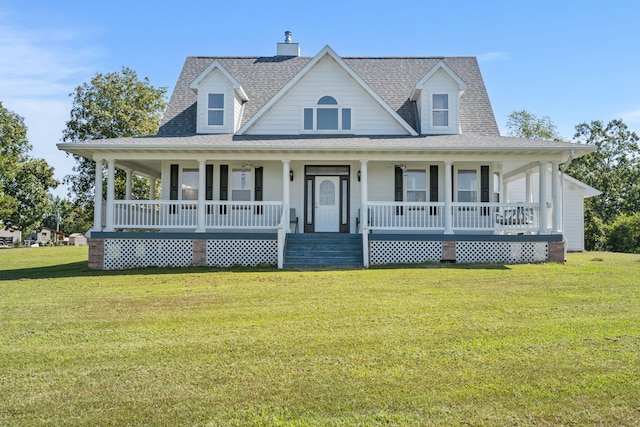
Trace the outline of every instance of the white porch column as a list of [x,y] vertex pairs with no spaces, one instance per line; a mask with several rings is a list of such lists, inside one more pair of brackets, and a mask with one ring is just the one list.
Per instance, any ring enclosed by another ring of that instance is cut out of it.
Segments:
[[156,183],[156,179],[154,178],[150,178],[149,201],[150,200],[155,200],[156,194],[155,195]]
[[368,199],[368,160],[360,160],[360,175],[361,197],[361,204],[360,213],[363,241],[363,265],[365,268],[369,267],[370,256],[369,251],[369,222]]
[[[290,172],[290,160],[282,160],[283,166],[282,174],[283,192],[283,215],[288,219],[289,218],[290,198],[290,178],[289,174]],[[290,224],[288,220],[286,220],[284,226],[287,233],[290,233]]]
[[198,159],[199,167],[199,172],[197,209],[197,225],[196,232],[201,233],[205,232],[205,207],[206,185],[206,160],[202,159]]
[[360,160],[360,176],[361,198],[360,214],[362,227],[368,227],[368,222],[369,218],[368,211],[368,160]]
[[527,203],[532,203],[533,201],[532,182],[531,178],[531,174],[532,173],[528,172],[525,175],[525,183],[526,199],[525,199]]
[[102,231],[102,219],[103,189],[103,162],[101,158],[95,161],[95,184],[94,207],[94,222],[93,231]]
[[444,212],[444,234],[453,234],[452,221],[452,198],[453,194],[452,181],[452,161],[445,161],[445,189]]
[[106,226],[104,231],[110,232],[114,231],[113,222],[114,211],[115,175],[115,160],[111,158],[108,162],[107,187],[106,214]]
[[548,162],[540,162],[539,167],[539,234],[548,234],[547,225],[547,168]]
[[130,169],[125,169],[126,175],[126,183],[125,196],[125,200],[131,200],[132,190],[132,170]]
[[552,176],[552,234],[562,234],[562,225],[561,214],[562,210],[560,194],[559,164],[559,162],[552,162],[551,164],[552,172],[551,170]]

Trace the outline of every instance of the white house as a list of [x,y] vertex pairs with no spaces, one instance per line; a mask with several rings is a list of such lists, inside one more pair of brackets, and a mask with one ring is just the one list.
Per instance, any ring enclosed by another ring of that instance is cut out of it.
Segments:
[[[114,269],[153,265],[246,265],[271,264],[283,267],[347,264],[363,265],[410,262],[492,262],[501,263],[563,261],[566,248],[563,232],[560,168],[571,160],[591,152],[594,147],[572,143],[501,137],[475,57],[341,57],[328,45],[312,57],[300,57],[300,47],[287,35],[274,57],[187,57],[157,135],[150,137],[122,138],[59,144],[58,148],[96,161],[96,195],[101,196],[106,185],[106,200],[96,196],[94,225],[89,243],[91,269]],[[152,189],[160,181],[162,199],[130,200],[130,185],[125,200],[114,200],[114,169],[125,169],[129,185],[133,174],[151,177]],[[539,193],[535,202],[508,202],[502,193],[507,178],[537,171]]]

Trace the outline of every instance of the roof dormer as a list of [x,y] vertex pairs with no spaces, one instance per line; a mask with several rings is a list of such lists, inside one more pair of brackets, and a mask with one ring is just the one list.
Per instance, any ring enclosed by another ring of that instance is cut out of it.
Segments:
[[441,60],[417,83],[410,97],[411,101],[416,102],[419,118],[420,134],[460,134],[459,114],[460,98],[467,87],[466,83]]
[[241,85],[216,59],[191,83],[190,87],[197,95],[197,116],[196,133],[233,133],[239,128],[242,118],[243,104],[249,99]]

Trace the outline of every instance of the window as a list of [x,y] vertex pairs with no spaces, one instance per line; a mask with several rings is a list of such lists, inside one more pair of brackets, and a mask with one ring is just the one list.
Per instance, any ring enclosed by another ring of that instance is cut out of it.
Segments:
[[427,179],[425,170],[407,170],[407,193],[406,202],[426,202],[427,188]]
[[252,187],[253,189],[252,171],[244,167],[232,170],[231,185],[231,199],[234,201],[252,201]]
[[331,132],[350,131],[352,126],[351,124],[352,120],[350,108],[341,108],[336,99],[330,96],[322,96],[314,108],[304,108],[303,113],[303,131]]
[[207,122],[209,126],[224,126],[224,94],[220,93],[209,93],[208,96],[208,122]]
[[198,200],[199,174],[199,169],[183,169],[182,176],[182,184],[181,188],[182,192],[182,200]]
[[432,94],[432,126],[445,127],[449,127],[449,105],[448,94]]
[[477,187],[478,185],[477,174],[477,170],[458,170],[457,181],[457,202],[478,202],[478,196],[477,198],[478,191]]

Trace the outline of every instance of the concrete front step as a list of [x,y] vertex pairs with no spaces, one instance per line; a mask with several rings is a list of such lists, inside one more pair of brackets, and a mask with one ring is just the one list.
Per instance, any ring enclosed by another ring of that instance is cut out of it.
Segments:
[[354,267],[359,268],[363,267],[362,240],[360,235],[333,233],[307,233],[303,234],[288,234],[285,246],[284,268],[320,268],[343,267]]

